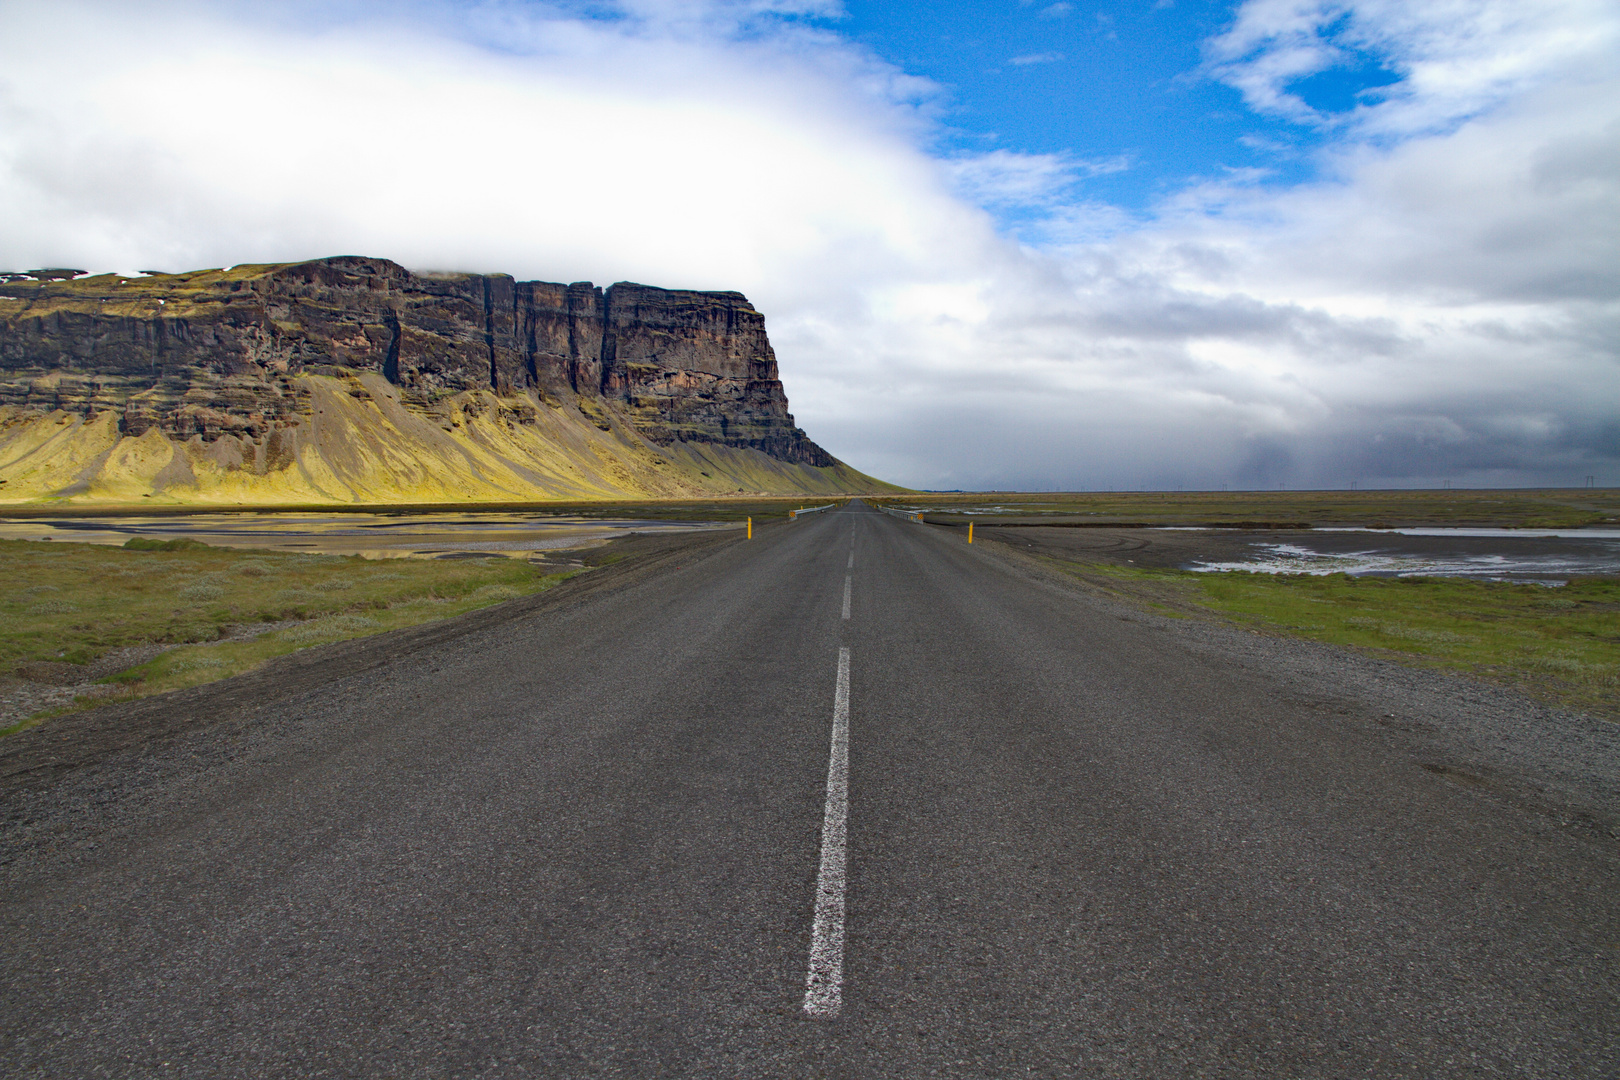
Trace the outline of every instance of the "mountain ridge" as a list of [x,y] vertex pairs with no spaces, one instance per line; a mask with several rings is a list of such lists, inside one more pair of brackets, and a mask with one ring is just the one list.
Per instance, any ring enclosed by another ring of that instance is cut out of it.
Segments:
[[382,259],[344,257],[177,273],[0,283],[0,504],[32,501],[206,503],[436,502],[899,491],[836,460],[794,424],[761,315],[741,293],[668,290],[625,281],[603,289],[588,283],[523,282],[501,274],[419,273]]

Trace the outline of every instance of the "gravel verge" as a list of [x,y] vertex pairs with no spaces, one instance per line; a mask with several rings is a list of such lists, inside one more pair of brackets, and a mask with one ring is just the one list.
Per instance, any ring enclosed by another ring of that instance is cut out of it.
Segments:
[[1546,704],[1518,691],[1462,675],[1418,667],[1324,643],[1263,632],[1226,623],[1217,616],[1176,618],[1153,613],[1108,596],[1007,543],[975,545],[988,558],[1083,603],[1108,609],[1121,617],[1157,627],[1193,652],[1269,677],[1290,701],[1353,724],[1372,725],[1420,766],[1476,793],[1545,815],[1562,825],[1620,839],[1620,723]]
[[[631,536],[594,550],[585,560],[597,568],[540,593],[417,626],[305,649],[273,660],[255,670],[217,682],[133,701],[114,703],[59,717],[0,739],[0,801],[16,791],[52,783],[56,778],[89,766],[147,753],[193,729],[240,719],[266,704],[292,698],[347,676],[372,670],[424,649],[549,608],[580,603],[599,591],[622,587],[671,562],[739,541],[734,531],[698,534]],[[57,688],[69,697],[82,687]]]
[[[81,698],[89,700],[119,695],[124,688],[115,684],[104,684],[99,681],[142,664],[172,649],[182,647],[182,643],[148,643],[112,650],[88,665],[36,661],[20,665],[21,677],[0,677],[0,728],[4,728],[47,710],[66,706]],[[304,620],[285,620],[276,622],[229,625],[223,637],[211,641],[183,643],[185,647],[201,648],[250,639],[301,624]]]

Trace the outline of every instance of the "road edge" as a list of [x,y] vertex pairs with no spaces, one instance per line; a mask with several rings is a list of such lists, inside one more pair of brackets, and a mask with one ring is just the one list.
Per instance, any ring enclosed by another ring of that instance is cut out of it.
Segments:
[[1070,598],[1111,609],[1116,617],[1151,625],[1174,637],[1185,648],[1265,673],[1300,706],[1364,729],[1371,727],[1387,743],[1399,743],[1414,765],[1436,774],[1473,793],[1548,818],[1565,827],[1612,842],[1620,838],[1620,725],[1603,717],[1568,709],[1466,673],[1429,668],[1312,639],[1265,631],[1207,612],[1154,611],[1144,599],[1106,590],[1003,542],[973,549],[1011,573]]
[[412,653],[458,637],[550,611],[566,611],[631,586],[684,558],[705,559],[744,539],[734,529],[710,533],[641,535],[616,540],[604,550],[620,557],[535,594],[428,623],[312,647],[272,659],[250,671],[215,682],[132,701],[110,703],[52,718],[0,740],[0,800],[18,791],[48,785],[60,776],[202,727],[242,718],[268,703],[291,698],[335,680],[381,667]]

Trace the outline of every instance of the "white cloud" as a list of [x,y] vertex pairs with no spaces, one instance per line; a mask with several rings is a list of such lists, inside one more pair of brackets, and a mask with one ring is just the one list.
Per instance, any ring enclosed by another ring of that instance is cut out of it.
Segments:
[[[167,20],[112,8],[80,7],[81,32],[58,34],[62,9],[7,8],[5,82],[0,88],[6,198],[15,213],[3,242],[12,261],[36,261],[57,252],[114,265],[295,257],[338,249],[376,251],[416,265],[452,264],[556,275],[624,272],[716,287],[741,279],[758,281],[767,268],[866,244],[900,252],[928,242],[926,233],[984,217],[950,199],[930,162],[911,151],[906,135],[922,123],[912,101],[896,95],[896,75],[855,52],[785,34],[773,39],[712,44],[641,23],[614,25],[563,19],[530,23],[525,52],[504,54],[426,33],[408,23],[333,27],[310,33],[222,19],[184,9]],[[59,40],[56,50],[15,44]]]
[[[1254,0],[1212,50],[1211,67],[1263,108],[1288,111],[1287,82],[1337,48],[1371,48],[1399,36],[1404,85],[1359,112],[1325,156],[1326,180],[1285,190],[1238,174],[1183,190],[1144,220],[1088,198],[1083,180],[1129,163],[1002,151],[945,160],[931,155],[936,90],[795,15],[833,10],[814,4],[638,3],[605,20],[558,8],[422,5],[385,20],[367,6],[330,10],[230,6],[0,5],[0,264],[164,269],[366,252],[418,266],[744,290],[766,313],[798,419],[834,452],[877,474],[928,487],[1071,486],[1577,481],[1588,472],[1620,483],[1620,86],[1597,6],[1567,3],[1558,19],[1462,17],[1444,1],[1426,5],[1357,4],[1323,44],[1335,7]],[[997,233],[990,212],[1007,208],[1041,219],[1020,244]]]
[[1011,207],[1038,208],[1055,213],[1069,207],[1075,186],[1081,179],[1126,171],[1130,164],[1127,158],[1120,156],[1087,161],[1060,154],[1024,154],[1003,150],[996,150],[985,153],[948,159],[943,164],[953,190],[977,205],[994,208]]
[[1044,53],[1029,54],[1012,57],[1008,62],[1016,66],[1025,66],[1046,64],[1060,61],[1064,58],[1062,54],[1053,52],[1042,52]]
[[1620,9],[1608,0],[1426,0],[1248,0],[1239,10],[1231,29],[1207,42],[1207,70],[1240,90],[1251,107],[1306,122],[1327,122],[1290,89],[1293,82],[1362,56],[1374,58],[1402,76],[1400,83],[1388,93],[1355,109],[1350,123],[1364,133],[1402,135],[1443,130],[1549,82],[1611,72],[1620,38]]

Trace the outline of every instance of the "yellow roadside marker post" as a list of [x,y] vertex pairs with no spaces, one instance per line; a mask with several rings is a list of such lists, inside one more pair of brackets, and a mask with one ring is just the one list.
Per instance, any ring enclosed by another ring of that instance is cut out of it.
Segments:
[[747,539],[752,540],[752,522],[751,517],[747,517]]
[[972,544],[973,542],[973,523],[970,519],[968,530],[967,543]]

